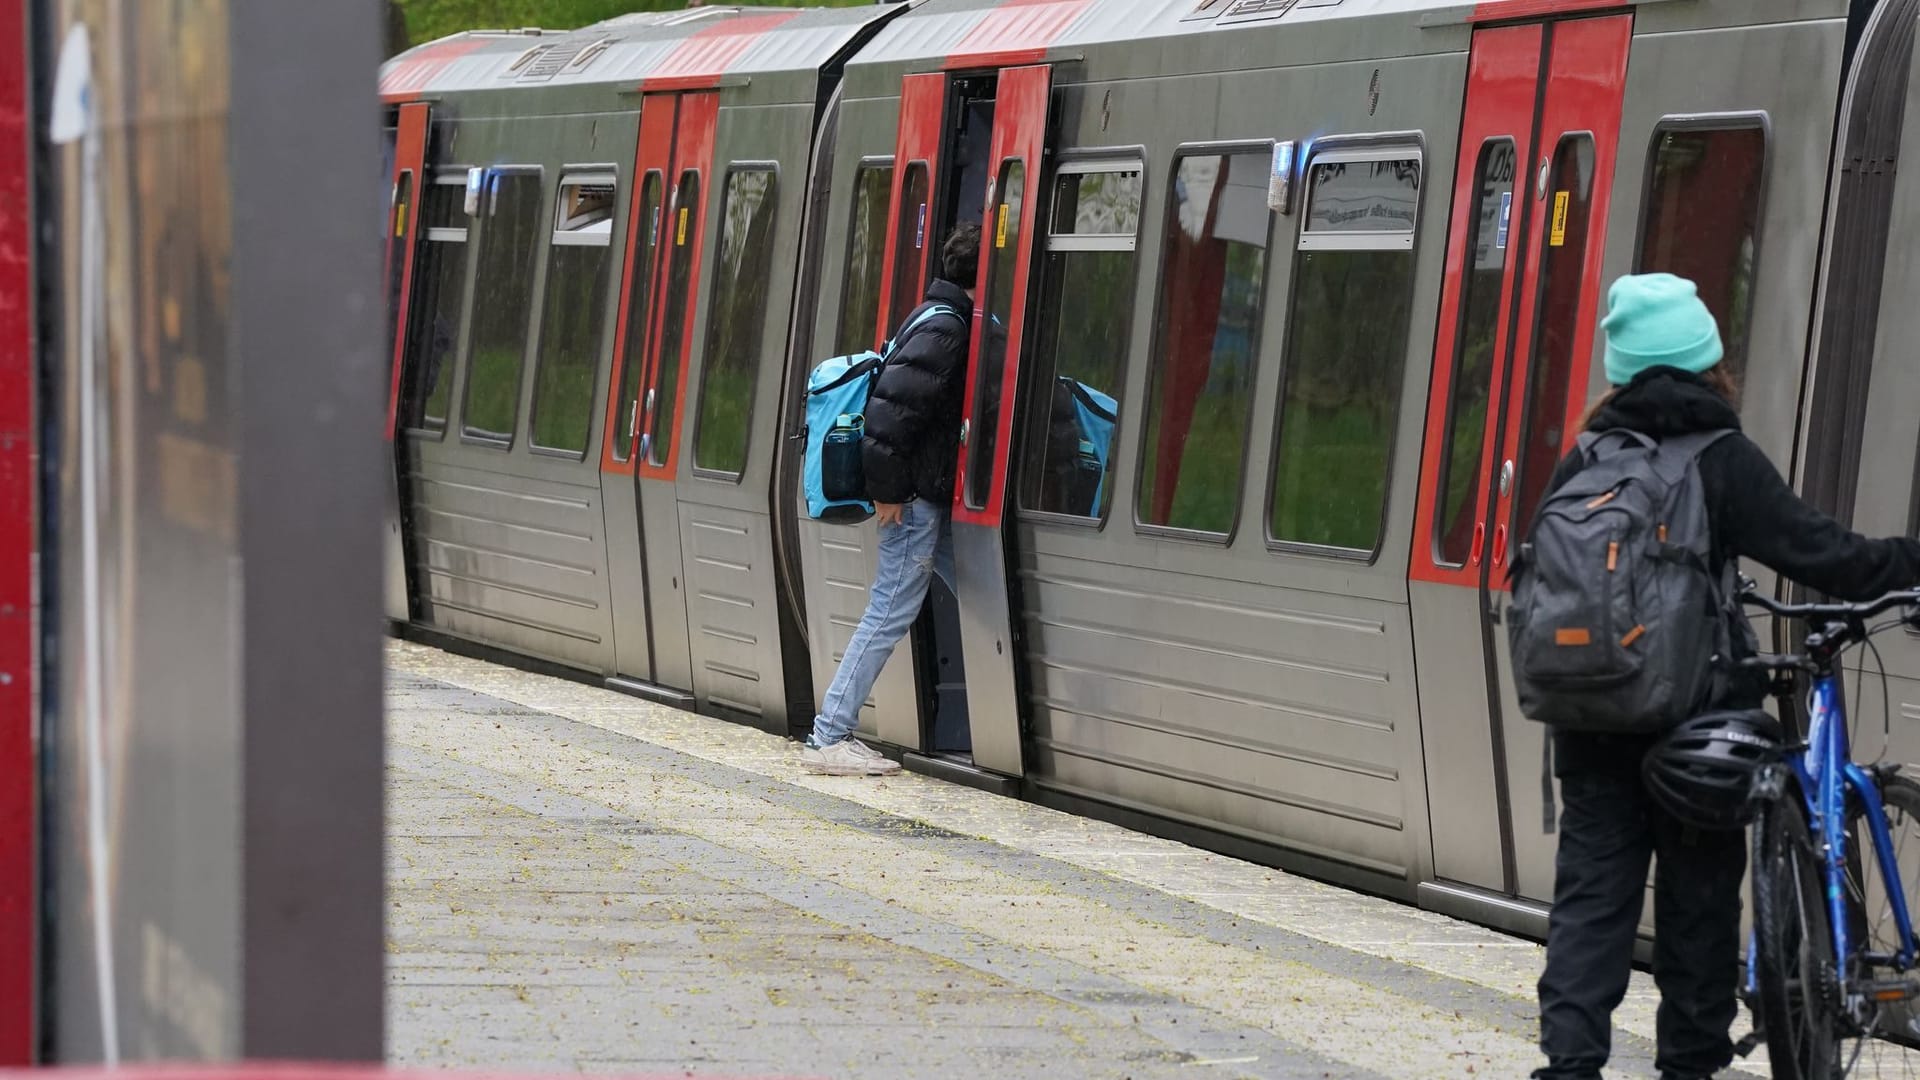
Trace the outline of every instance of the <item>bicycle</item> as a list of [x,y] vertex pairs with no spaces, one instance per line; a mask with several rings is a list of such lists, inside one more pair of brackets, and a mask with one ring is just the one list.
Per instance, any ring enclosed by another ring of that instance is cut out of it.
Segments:
[[[1811,627],[1801,654],[1757,656],[1744,666],[1768,671],[1784,718],[1792,718],[1797,675],[1811,678],[1805,738],[1786,747],[1780,761],[1763,769],[1755,783],[1752,883],[1754,922],[1749,942],[1745,996],[1759,1023],[1750,1043],[1764,1037],[1776,1080],[1828,1080],[1850,1074],[1865,1051],[1905,1053],[1885,1040],[1915,1043],[1920,1026],[1911,1004],[1920,994],[1920,953],[1907,900],[1920,885],[1903,876],[1896,834],[1920,847],[1920,783],[1889,762],[1857,763],[1852,758],[1841,662],[1846,649],[1870,643],[1874,633],[1913,621],[1920,590],[1893,593],[1864,604],[1783,604],[1759,594],[1745,581],[1741,601],[1782,618],[1805,620]],[[1869,621],[1897,608],[1909,609],[1904,617],[1871,627]],[[1920,850],[1907,865],[1920,870]]]

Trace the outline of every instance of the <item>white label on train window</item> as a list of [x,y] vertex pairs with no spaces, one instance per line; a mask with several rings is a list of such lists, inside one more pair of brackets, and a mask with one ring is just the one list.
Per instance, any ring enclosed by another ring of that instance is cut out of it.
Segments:
[[923,202],[918,204],[915,240],[914,246],[916,250],[924,249],[926,236],[927,208],[927,203]]
[[1502,192],[1496,239],[1496,248],[1504,250],[1508,244],[1513,196],[1512,191]]

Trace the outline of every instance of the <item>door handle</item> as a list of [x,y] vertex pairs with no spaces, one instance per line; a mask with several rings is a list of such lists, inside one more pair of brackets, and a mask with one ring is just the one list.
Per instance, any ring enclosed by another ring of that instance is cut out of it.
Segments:
[[1482,522],[1476,524],[1472,538],[1470,557],[1470,565],[1477,566],[1481,565],[1486,535],[1486,524]]
[[1507,550],[1507,527],[1504,523],[1496,526],[1494,532],[1492,558],[1495,566],[1500,567],[1505,565]]
[[959,435],[959,442],[962,447],[966,446],[968,442],[970,430],[970,423],[967,419],[963,418]]
[[651,433],[647,433],[640,436],[640,439],[636,457],[642,460],[650,460],[651,438]]
[[654,411],[656,400],[656,390],[650,387],[645,396],[645,400],[644,410],[650,417]]
[[637,398],[630,408],[629,422],[627,430],[628,441],[631,442],[638,428],[639,402]]
[[1507,459],[1502,466],[1499,478],[1498,490],[1500,496],[1504,498],[1510,495],[1515,473],[1515,465],[1513,459]]

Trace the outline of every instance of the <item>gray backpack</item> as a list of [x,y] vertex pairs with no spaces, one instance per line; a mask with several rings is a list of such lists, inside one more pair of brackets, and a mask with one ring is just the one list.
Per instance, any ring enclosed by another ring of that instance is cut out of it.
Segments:
[[1507,624],[1520,703],[1525,716],[1562,729],[1611,733],[1653,733],[1678,724],[1705,708],[1730,641],[1728,610],[1736,568],[1730,562],[1721,581],[1710,570],[1709,517],[1697,464],[1699,456],[1731,431],[1695,433],[1659,441],[1628,430],[1582,434],[1576,451],[1585,457],[1582,467],[1543,502],[1518,557]]

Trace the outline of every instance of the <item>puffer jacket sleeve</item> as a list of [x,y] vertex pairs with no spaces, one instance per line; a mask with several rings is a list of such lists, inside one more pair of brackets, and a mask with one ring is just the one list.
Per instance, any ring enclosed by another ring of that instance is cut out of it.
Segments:
[[941,413],[943,404],[957,395],[966,353],[965,329],[959,316],[939,314],[912,328],[884,365],[868,399],[862,460],[869,498],[876,502],[901,503],[917,496],[912,461],[932,419]]
[[1715,536],[1732,554],[1752,558],[1790,579],[1846,602],[1866,601],[1890,591],[1920,586],[1920,542],[1906,538],[1871,539],[1852,531],[1797,496],[1762,450],[1744,435],[1734,435],[1715,444],[1700,458],[1701,479],[1708,489]]

